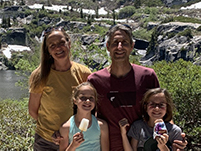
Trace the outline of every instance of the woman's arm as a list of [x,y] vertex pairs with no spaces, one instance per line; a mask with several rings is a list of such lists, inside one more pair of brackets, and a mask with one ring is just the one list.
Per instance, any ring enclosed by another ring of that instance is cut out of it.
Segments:
[[38,110],[40,106],[40,102],[42,94],[36,93],[30,93],[29,100],[28,109],[29,107],[29,113],[36,121],[38,117]]
[[109,131],[108,126],[106,121],[99,119],[97,119],[100,127],[101,135],[101,143],[100,141],[101,145],[100,143],[101,147],[101,150],[104,151],[109,151]]

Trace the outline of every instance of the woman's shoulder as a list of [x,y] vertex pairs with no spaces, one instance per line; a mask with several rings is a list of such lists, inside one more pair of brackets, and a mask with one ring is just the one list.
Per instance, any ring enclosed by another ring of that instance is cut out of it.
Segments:
[[82,64],[72,61],[72,68],[76,68],[74,69],[78,68],[81,69],[85,69],[90,70],[88,67]]

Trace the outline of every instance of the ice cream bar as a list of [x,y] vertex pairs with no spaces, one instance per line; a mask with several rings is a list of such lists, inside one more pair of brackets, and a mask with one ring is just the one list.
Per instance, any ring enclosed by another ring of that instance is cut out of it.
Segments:
[[83,118],[79,126],[79,129],[82,131],[86,131],[87,129],[89,124],[89,120],[85,118]]
[[156,122],[154,128],[153,138],[156,139],[156,137],[160,137],[163,133],[168,133],[167,130],[167,129],[164,122],[162,121],[158,122]]

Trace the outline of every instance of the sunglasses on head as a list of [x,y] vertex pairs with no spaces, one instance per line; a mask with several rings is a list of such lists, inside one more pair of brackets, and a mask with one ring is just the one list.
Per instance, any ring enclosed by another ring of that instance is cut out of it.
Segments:
[[44,30],[44,36],[45,36],[52,32],[53,31],[63,31],[64,30],[62,26],[57,26],[59,27],[49,27]]
[[126,27],[127,28],[129,28],[132,32],[132,28],[128,25],[126,24],[114,24],[116,25],[112,25],[109,29],[110,30],[116,26],[118,25],[122,25]]

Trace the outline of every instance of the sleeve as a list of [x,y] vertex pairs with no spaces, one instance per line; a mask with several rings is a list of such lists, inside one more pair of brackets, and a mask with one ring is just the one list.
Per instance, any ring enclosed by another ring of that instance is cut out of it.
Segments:
[[134,122],[131,126],[129,130],[127,135],[130,137],[135,138],[133,139],[139,140],[140,138],[140,133],[139,135],[140,131],[141,130],[139,130],[136,122]]
[[169,133],[170,141],[172,144],[174,140],[183,140],[183,138],[181,136],[182,131],[181,128],[174,124],[171,131]]
[[31,74],[29,80],[31,79],[31,82],[29,84],[29,93],[42,93],[43,91],[43,87],[40,85],[36,87],[34,87],[33,81],[35,75],[36,77],[36,70],[34,70]]
[[83,76],[84,81],[87,81],[88,76],[92,73],[89,68],[85,67],[85,70]]
[[77,64],[77,70],[79,70],[79,73],[78,73],[82,79],[82,83],[83,82],[87,81],[88,76],[92,73],[91,72],[89,68],[81,64]]

